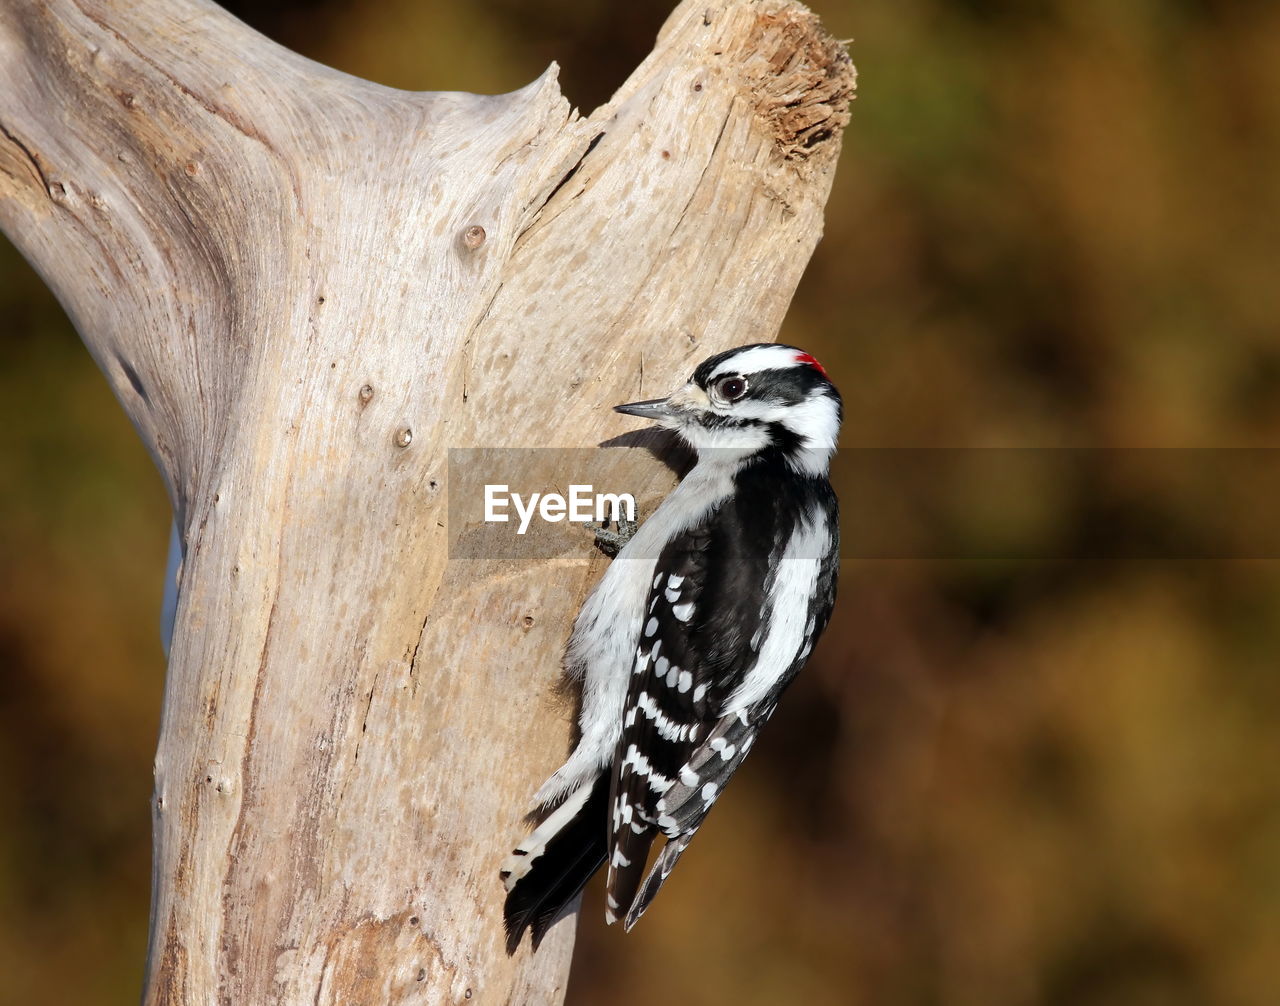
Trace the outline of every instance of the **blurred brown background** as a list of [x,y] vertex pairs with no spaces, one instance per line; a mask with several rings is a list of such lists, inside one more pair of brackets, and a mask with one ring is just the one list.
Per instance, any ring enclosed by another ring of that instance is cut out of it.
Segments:
[[[599,890],[590,891],[569,998],[572,1004],[909,1004],[917,1006],[1273,1004],[1280,996],[1280,562],[1072,558],[1110,519],[1079,486],[1038,480],[1027,492],[975,479],[949,526],[955,558],[848,562],[834,627],[654,909],[629,937],[602,925]],[[818,0],[817,9],[837,37],[851,37],[861,85],[823,240],[781,335],[822,357],[846,395],[846,447],[1280,447],[1280,5],[1264,0]],[[57,306],[9,245],[0,245],[0,836],[0,998],[16,1004],[133,1004],[141,982],[149,882],[148,796],[163,669],[157,627],[168,515],[159,477]],[[649,47],[669,3],[590,0],[238,2],[231,9],[285,44],[347,71],[398,87],[496,92],[522,86],[557,58],[568,98],[586,109],[605,99]],[[1210,484],[1190,499],[1131,492],[1122,518],[1135,528],[1213,512],[1227,486]],[[986,540],[1019,542],[1005,558],[982,557]],[[844,497],[858,496],[849,467],[836,466]]]

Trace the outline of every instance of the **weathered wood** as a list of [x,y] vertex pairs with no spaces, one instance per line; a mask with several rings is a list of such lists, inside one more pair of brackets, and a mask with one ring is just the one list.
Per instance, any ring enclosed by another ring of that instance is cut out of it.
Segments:
[[[279,47],[204,0],[12,0],[0,7],[0,223],[57,294],[163,471],[184,538],[182,589],[155,770],[155,880],[147,1003],[561,1002],[572,944],[572,924],[560,924],[537,953],[504,954],[497,866],[520,830],[528,796],[567,750],[570,708],[556,687],[560,654],[575,607],[599,569],[590,549],[544,562],[448,562],[444,541],[447,446],[587,446],[634,426],[606,406],[662,391],[713,350],[773,337],[818,237],[854,77],[846,55],[803,7],[778,0],[682,3],[651,53],[610,103],[583,119],[560,96],[553,69],[524,90],[496,97],[396,92],[325,68]],[[637,475],[655,462],[634,451]]]

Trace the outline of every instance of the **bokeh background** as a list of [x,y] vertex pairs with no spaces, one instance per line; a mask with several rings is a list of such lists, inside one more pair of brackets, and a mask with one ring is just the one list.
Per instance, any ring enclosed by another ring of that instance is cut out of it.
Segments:
[[[1276,1004],[1280,989],[1280,563],[1238,539],[1229,558],[1189,558],[1168,535],[1142,555],[1081,548],[1118,528],[1187,528],[1230,504],[1265,528],[1274,496],[1238,494],[1240,471],[1165,491],[1124,448],[1206,448],[1150,454],[1177,469],[1226,448],[1280,446],[1280,8],[1264,0],[816,0],[835,35],[850,39],[861,82],[822,241],[781,334],[826,361],[846,395],[845,447],[1081,448],[1072,478],[952,478],[934,502],[945,519],[927,555],[849,559],[832,630],[654,909],[629,937],[601,925],[598,888],[580,927],[570,1004],[902,1004],[940,1006]],[[149,878],[149,795],[163,671],[157,628],[168,514],[159,476],[56,304],[11,247],[0,242],[0,959],[0,999],[17,1004],[133,1004],[142,980]],[[647,50],[670,5],[652,0],[325,0],[236,1],[233,11],[290,48],[395,87],[500,92],[525,84],[556,58],[569,99],[587,109],[605,99]],[[862,499],[858,465],[842,461],[835,472],[846,500]]]

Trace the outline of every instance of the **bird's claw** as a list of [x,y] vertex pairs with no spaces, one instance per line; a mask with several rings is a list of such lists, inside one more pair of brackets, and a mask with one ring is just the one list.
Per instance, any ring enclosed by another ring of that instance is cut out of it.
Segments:
[[608,521],[594,531],[597,546],[610,558],[615,558],[634,536],[638,528],[638,522],[619,517],[616,522],[618,531],[609,530]]

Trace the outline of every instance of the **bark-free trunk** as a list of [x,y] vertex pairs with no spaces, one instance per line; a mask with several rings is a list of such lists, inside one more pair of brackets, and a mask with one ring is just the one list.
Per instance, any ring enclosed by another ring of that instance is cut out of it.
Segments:
[[[662,392],[706,355],[735,344],[772,339],[818,236],[854,76],[844,52],[801,6],[780,0],[683,3],[665,25],[655,49],[610,103],[584,118],[569,109],[551,71],[522,91],[500,97],[400,92],[346,76],[280,48],[205,0],[10,0],[0,7],[0,223],[57,294],[160,466],[171,494],[184,547],[180,599],[155,770],[155,875],[147,1003],[560,1002],[566,981],[574,927],[561,923],[536,955],[504,953],[498,864],[522,831],[528,796],[568,749],[571,705],[557,690],[560,655],[574,611],[601,563],[586,542],[576,554],[538,562],[449,562],[446,547],[446,449],[451,446],[589,446],[633,426],[605,406]],[[653,457],[634,450],[633,471],[652,472]]]

